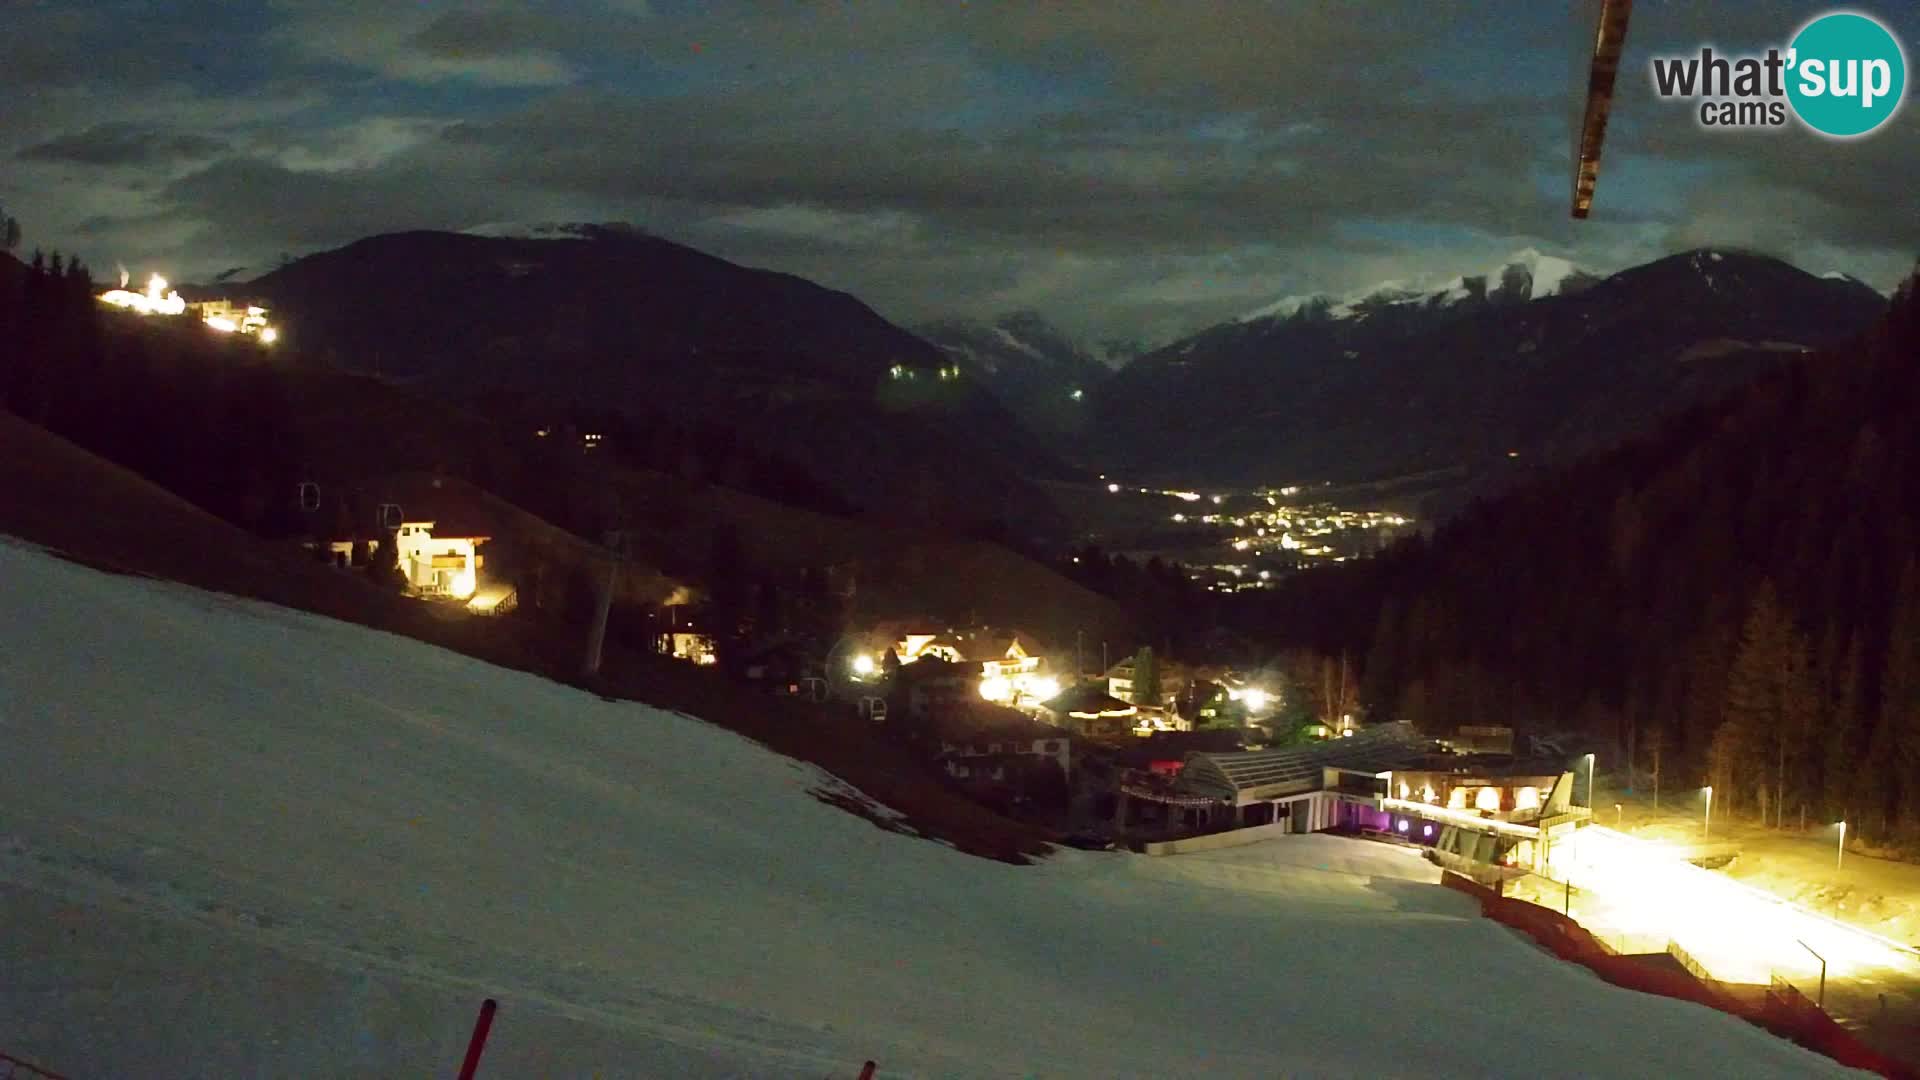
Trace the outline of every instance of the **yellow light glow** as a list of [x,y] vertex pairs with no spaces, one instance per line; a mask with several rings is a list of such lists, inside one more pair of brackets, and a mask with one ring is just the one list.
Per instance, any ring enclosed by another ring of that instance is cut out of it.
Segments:
[[1449,792],[1448,807],[1455,810],[1465,810],[1467,806],[1466,789],[1461,787],[1455,787]]
[[979,689],[982,697],[992,701],[1005,701],[1011,697],[1012,689],[1010,682],[1006,678],[994,677],[981,680]]
[[145,293],[135,293],[124,289],[125,281],[123,274],[122,288],[110,290],[100,296],[102,301],[112,305],[127,308],[143,314],[179,315],[185,311],[186,303],[177,292],[170,290],[168,280],[156,273],[151,275]]
[[239,331],[239,326],[230,319],[219,316],[210,316],[204,319],[205,324],[215,330],[226,333],[233,333]]
[[1500,809],[1501,801],[1499,788],[1489,787],[1482,787],[1475,793],[1475,807],[1483,811],[1496,812]]
[[1060,686],[1057,679],[1050,677],[1041,677],[1033,679],[1029,684],[1027,692],[1038,701],[1048,701],[1058,696],[1060,692]]
[[1481,830],[1531,838],[1538,836],[1538,829],[1532,826],[1514,824],[1496,819],[1480,817],[1469,812],[1459,811],[1403,800],[1389,798],[1381,800],[1382,809],[1405,812],[1421,817],[1465,826]]
[[1437,803],[1437,794],[1434,788],[1429,784],[1424,786],[1421,792],[1422,801],[1429,804]]
[[1686,861],[1674,850],[1601,826],[1587,826],[1552,844],[1554,873],[1569,878],[1576,889],[1589,891],[1591,911],[1581,919],[1620,931],[1672,939],[1716,977],[1727,981],[1765,983],[1776,973],[1797,980],[1818,978],[1819,966],[1807,950],[1825,957],[1830,975],[1851,975],[1876,969],[1897,968],[1906,979],[1917,973],[1913,948],[1835,920]]
[[852,669],[857,675],[864,676],[872,674],[875,670],[875,663],[871,655],[861,654],[854,657],[852,661]]
[[1242,695],[1241,701],[1252,711],[1259,711],[1265,709],[1269,701],[1269,696],[1266,691],[1256,688],[1248,688]]
[[271,327],[263,327],[259,333],[259,339],[264,344],[272,344],[277,340],[278,336],[277,330]]
[[1540,792],[1538,788],[1533,786],[1524,786],[1517,789],[1515,796],[1515,810],[1522,810],[1537,809],[1540,805]]
[[461,571],[453,580],[451,584],[451,591],[457,598],[467,598],[472,596],[477,586],[476,574],[469,568]]

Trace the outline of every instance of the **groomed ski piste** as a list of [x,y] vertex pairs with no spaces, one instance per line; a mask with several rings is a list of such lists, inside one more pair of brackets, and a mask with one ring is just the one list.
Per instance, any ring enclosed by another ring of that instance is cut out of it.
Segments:
[[1409,851],[1318,835],[1170,859],[1064,850],[1033,867],[1006,866],[883,829],[815,798],[833,779],[694,718],[601,698],[384,633],[162,582],[99,573],[14,541],[0,543],[0,1050],[76,1077],[453,1075],[481,999],[500,1000],[480,1076],[851,1077],[871,1058],[882,1076],[1810,1076],[1845,1073],[1834,1063],[1710,1009],[1615,988],[1487,919]]

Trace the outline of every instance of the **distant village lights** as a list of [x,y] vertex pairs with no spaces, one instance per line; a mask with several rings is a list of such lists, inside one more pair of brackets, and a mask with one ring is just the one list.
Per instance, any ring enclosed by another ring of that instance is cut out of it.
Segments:
[[278,331],[268,323],[266,309],[258,306],[238,305],[226,299],[189,303],[169,287],[168,280],[158,273],[151,274],[145,290],[138,293],[127,290],[128,276],[123,270],[119,288],[108,290],[97,297],[101,302],[145,315],[179,316],[191,312],[199,316],[203,324],[217,332],[250,336],[263,344],[273,344],[279,337]]

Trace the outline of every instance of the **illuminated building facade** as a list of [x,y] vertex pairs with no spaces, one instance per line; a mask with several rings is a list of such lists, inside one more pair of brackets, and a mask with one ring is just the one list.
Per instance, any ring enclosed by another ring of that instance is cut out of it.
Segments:
[[136,293],[127,288],[128,276],[123,271],[119,287],[102,293],[98,299],[104,303],[143,315],[181,316],[188,315],[198,318],[213,330],[252,337],[262,344],[273,344],[280,333],[269,323],[266,308],[220,299],[189,303],[171,288],[167,279],[156,273],[151,275],[144,290]]

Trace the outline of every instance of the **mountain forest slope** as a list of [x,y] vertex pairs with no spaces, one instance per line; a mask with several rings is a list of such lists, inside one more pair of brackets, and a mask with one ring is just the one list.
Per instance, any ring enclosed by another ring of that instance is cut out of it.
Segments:
[[[833,578],[850,588],[848,616],[922,615],[959,621],[976,614],[1047,634],[1126,635],[1126,618],[1112,602],[995,543],[958,537],[938,524],[890,514],[856,517],[811,511],[732,490],[724,483],[746,458],[735,449],[684,443],[652,456],[639,434],[613,429],[599,449],[587,451],[565,420],[573,410],[483,399],[464,405],[417,386],[318,367],[298,334],[267,351],[184,322],[100,311],[82,281],[44,290],[35,277],[29,308],[0,292],[0,309],[22,318],[24,349],[0,357],[0,398],[22,417],[46,426],[256,536],[287,542],[356,526],[334,510],[336,502],[358,502],[361,517],[410,477],[436,477],[484,506],[507,531],[490,557],[517,576],[534,569],[547,585],[524,598],[571,619],[604,574],[606,531],[622,528],[630,541],[615,630],[646,638],[646,609],[710,581],[716,545],[728,538],[747,544],[749,560],[727,576],[760,591],[798,592],[803,578]],[[294,494],[301,482],[317,482],[329,507],[320,514],[299,514]],[[674,461],[672,472],[647,467],[649,460]],[[963,587],[957,565],[976,575]]]
[[1836,343],[1865,327],[1885,309],[1885,298],[1855,280],[1810,275],[1776,259],[1730,251],[1701,250],[1662,259],[1593,283],[1556,270],[1551,295],[1535,296],[1533,272],[1516,264],[1501,283],[1469,278],[1434,293],[1389,288],[1342,304],[1300,301],[1209,330],[1138,359],[1092,394],[1108,452],[1118,464],[1188,483],[1263,484],[1365,480],[1460,466],[1502,467],[1511,453],[1525,461],[1565,461],[1608,446],[1691,403],[1707,400],[1803,352]]
[[954,377],[942,351],[889,323],[853,297],[792,276],[746,268],[631,229],[583,226],[563,238],[532,239],[431,232],[388,234],[303,258],[245,285],[281,313],[303,347],[337,368],[414,381],[430,393],[460,401],[485,392],[517,392],[553,402],[615,410],[652,425],[700,421],[725,425],[744,442],[801,466],[853,506],[913,513],[925,519],[1018,522],[1031,529],[1053,523],[1049,508],[1026,478],[1060,469],[1049,453],[976,380]]
[[1525,731],[1576,728],[1610,739],[1645,773],[1660,752],[1670,788],[1711,782],[1718,806],[1765,816],[1851,822],[1850,837],[1920,846],[1920,519],[1920,301],[1910,280],[1883,321],[1852,343],[1798,359],[1727,399],[1694,408],[1645,438],[1556,474],[1551,481],[1471,509],[1425,542],[1407,543],[1372,562],[1306,575],[1276,604],[1323,612],[1320,646],[1366,656],[1365,695],[1375,712],[1440,729],[1463,723],[1509,723]]

